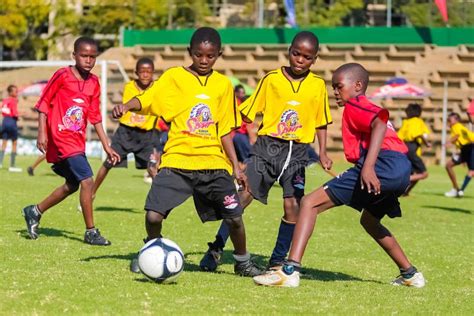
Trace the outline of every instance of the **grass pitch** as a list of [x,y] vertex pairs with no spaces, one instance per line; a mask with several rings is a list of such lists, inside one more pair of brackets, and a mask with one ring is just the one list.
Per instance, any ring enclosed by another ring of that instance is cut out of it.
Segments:
[[[163,235],[179,244],[186,256],[185,271],[174,285],[160,285],[128,271],[129,262],[142,245],[141,239],[145,236],[143,207],[148,187],[142,180],[143,172],[133,169],[112,171],[99,192],[94,205],[96,225],[113,244],[109,247],[94,247],[82,243],[84,227],[81,213],[77,212],[78,196],[74,195],[46,213],[41,220],[39,240],[28,240],[21,210],[24,206],[38,202],[63,182],[44,164],[39,166],[34,177],[0,170],[0,275],[0,314],[144,314],[360,314],[437,314],[474,315],[473,237],[474,183],[470,184],[463,199],[450,199],[442,196],[451,186],[443,168],[431,167],[429,178],[417,186],[410,197],[402,199],[403,217],[398,219],[385,219],[384,223],[396,236],[412,262],[423,272],[428,284],[422,289],[392,287],[389,283],[397,274],[397,268],[360,226],[358,213],[346,207],[335,208],[320,216],[303,262],[306,273],[297,289],[257,287],[251,279],[234,276],[231,246],[226,250],[223,264],[216,273],[199,272],[199,261],[207,247],[206,242],[212,240],[218,226],[217,222],[201,224],[190,200],[172,212],[164,224]],[[267,207],[255,202],[246,210],[245,218],[249,249],[261,264],[265,264],[273,247],[282,211],[281,189],[276,186],[272,190]],[[312,190],[329,178],[318,166],[307,170],[307,191]],[[19,166],[25,168],[34,158],[19,158]],[[340,162],[335,168],[336,172],[343,170],[349,165]],[[94,170],[99,168],[99,160],[90,160]],[[465,168],[458,169],[459,181],[464,176]]]

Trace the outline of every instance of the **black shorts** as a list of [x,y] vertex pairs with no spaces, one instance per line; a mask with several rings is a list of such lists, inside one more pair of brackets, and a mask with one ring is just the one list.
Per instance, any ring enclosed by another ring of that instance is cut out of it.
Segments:
[[93,176],[92,170],[85,155],[84,154],[80,154],[75,156],[69,157],[59,162],[52,165],[52,170],[57,174],[65,179],[67,183],[77,187],[83,179],[84,180]]
[[359,211],[366,210],[376,217],[380,219],[387,215],[392,218],[401,216],[401,212],[398,197],[405,192],[409,184],[411,168],[410,162],[405,154],[393,151],[385,150],[381,150],[377,159],[375,166],[375,172],[381,184],[381,192],[378,196],[373,193],[368,193],[367,189],[362,190],[360,183],[360,173],[365,159],[365,155],[360,159],[355,166],[342,173],[325,184],[323,187],[333,203],[336,205],[347,205]]
[[417,173],[422,173],[427,171],[426,167],[420,156],[417,155],[417,151],[420,146],[417,142],[405,142],[406,146],[408,147],[408,151],[407,156],[412,165],[412,174]]
[[120,163],[119,163],[114,166],[105,160],[103,165],[108,169],[115,167],[127,167],[127,156],[129,153],[133,153],[135,157],[135,165],[137,169],[146,169],[151,155],[153,152],[153,130],[148,131],[137,128],[129,127],[121,123],[112,137],[112,142],[111,147],[120,155],[121,159]]
[[269,191],[280,176],[279,183],[283,189],[283,198],[295,197],[300,198],[304,195],[305,175],[305,167],[308,161],[308,154],[307,147],[310,145],[294,142],[292,143],[291,158],[287,167],[282,173],[290,148],[290,142],[288,141],[266,136],[259,136],[256,142],[252,147],[246,170],[246,174],[252,196],[266,205]]
[[457,165],[462,163],[466,163],[468,167],[469,170],[474,170],[474,143],[470,143],[461,147],[460,152],[461,150],[460,154],[457,158],[453,158],[453,162]]
[[182,204],[191,196],[193,196],[195,207],[202,222],[219,220],[225,218],[233,218],[240,217],[243,212],[233,179],[226,170],[186,170],[170,168],[162,168],[154,178],[145,203],[145,210],[160,213],[166,218],[172,209]]
[[17,119],[12,117],[4,117],[1,130],[2,130],[2,139],[5,140],[12,140],[14,141],[18,139],[18,134]]

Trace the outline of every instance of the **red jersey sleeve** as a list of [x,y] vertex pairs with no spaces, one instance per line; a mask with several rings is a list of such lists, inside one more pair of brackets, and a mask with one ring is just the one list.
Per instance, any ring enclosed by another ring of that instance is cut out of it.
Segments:
[[62,77],[66,72],[68,68],[61,68],[55,72],[48,82],[42,93],[40,98],[35,106],[36,109],[40,112],[47,114],[49,110],[50,106],[52,106],[52,101],[62,84]]
[[345,111],[347,111],[346,119],[347,123],[354,132],[369,133],[371,132],[371,125],[373,121],[376,117],[380,118],[383,122],[387,123],[389,118],[389,112],[385,109],[366,103],[363,107],[356,103],[349,101],[348,102],[350,106],[346,107]]
[[91,97],[90,104],[90,109],[88,115],[88,121],[93,125],[101,122],[102,120],[100,108],[100,86],[99,82],[97,78],[93,78],[95,79],[95,86],[93,94]]

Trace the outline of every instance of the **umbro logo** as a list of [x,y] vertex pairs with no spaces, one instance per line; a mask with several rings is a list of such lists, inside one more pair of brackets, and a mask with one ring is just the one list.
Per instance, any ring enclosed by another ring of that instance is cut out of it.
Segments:
[[194,96],[199,99],[206,100],[210,99],[211,97],[205,94],[201,94]]
[[296,106],[301,104],[300,102],[293,100],[289,101],[286,103],[292,106]]
[[82,99],[80,98],[74,98],[73,101],[78,104],[82,104],[86,102]]

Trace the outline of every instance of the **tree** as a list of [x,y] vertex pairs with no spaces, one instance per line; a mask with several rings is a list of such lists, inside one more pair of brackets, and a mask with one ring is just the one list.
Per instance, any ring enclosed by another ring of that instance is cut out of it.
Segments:
[[[415,0],[405,0],[403,1],[399,1],[395,4],[407,17],[409,21],[413,26],[424,27],[443,27],[445,24],[440,15],[436,6],[432,0],[431,4],[425,1]],[[449,26],[458,27],[474,26],[474,4],[470,1],[462,0],[460,1],[447,1],[449,20]]]
[[303,1],[295,1],[297,18],[298,24],[302,26],[320,26],[324,27],[339,26],[343,24],[343,20],[352,13],[353,10],[362,9],[364,6],[364,0],[340,0],[336,1],[318,0],[305,0]]

